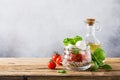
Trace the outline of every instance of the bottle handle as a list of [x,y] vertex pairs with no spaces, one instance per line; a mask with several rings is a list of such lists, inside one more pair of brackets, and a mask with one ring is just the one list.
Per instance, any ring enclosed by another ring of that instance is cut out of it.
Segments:
[[101,30],[100,24],[97,20],[95,23],[95,31],[97,32]]

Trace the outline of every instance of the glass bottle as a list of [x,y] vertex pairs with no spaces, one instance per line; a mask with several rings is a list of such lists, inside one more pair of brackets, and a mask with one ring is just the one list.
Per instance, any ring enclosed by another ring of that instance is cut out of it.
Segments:
[[95,35],[95,32],[100,30],[100,26],[95,25],[99,22],[94,21],[96,20],[91,18],[90,18],[85,21],[87,25],[87,31],[88,29],[87,34],[85,38],[86,43],[90,46],[90,50],[92,54],[93,53],[95,49],[96,49],[101,47],[101,43],[100,42]]

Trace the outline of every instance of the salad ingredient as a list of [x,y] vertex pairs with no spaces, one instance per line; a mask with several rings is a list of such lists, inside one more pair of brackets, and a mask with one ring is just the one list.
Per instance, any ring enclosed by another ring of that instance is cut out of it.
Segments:
[[91,69],[91,71],[96,71],[99,67],[99,66],[94,60],[93,64],[94,62],[94,65]]
[[105,56],[105,51],[103,49],[99,48],[97,48],[94,52],[94,56],[101,61],[105,60],[106,54]]
[[87,45],[85,41],[79,41],[76,43],[76,47],[82,50],[86,50],[87,47],[85,46]]
[[73,39],[75,43],[79,41],[82,41],[82,37],[78,36],[75,36]]
[[59,70],[58,73],[66,73],[66,70]]
[[105,64],[101,67],[104,69],[109,70],[113,68],[109,65],[107,64]]
[[78,36],[73,37],[75,38],[65,38],[63,41],[64,46],[68,46],[68,44],[70,44],[75,45],[77,41],[81,41],[82,39],[82,37]]
[[76,54],[72,54],[71,52],[70,56],[69,61],[76,61],[77,60],[76,57],[77,57]]
[[75,54],[71,53],[70,56],[69,61],[82,62],[82,55],[80,54]]
[[54,52],[54,56],[53,54],[52,59],[55,63],[56,61],[56,59],[61,55],[57,53],[59,52]]
[[91,69],[91,71],[95,71],[99,68],[106,69],[104,70],[109,70],[113,68],[109,65],[102,62],[104,61],[106,56],[105,55],[105,51],[103,49],[99,48],[98,48],[93,52],[95,53],[91,54],[92,56],[92,61],[94,65]]
[[64,47],[67,49],[71,49],[75,47],[75,45],[69,44],[68,45]]
[[63,41],[64,45],[67,46],[69,45],[67,44],[71,44],[74,45],[75,44],[73,39],[71,38],[65,38]]
[[48,68],[51,69],[55,69],[56,67],[56,63],[52,60],[50,60],[48,64]]
[[58,56],[60,57],[57,57],[56,62],[56,64],[61,65],[62,65],[62,56]]
[[72,53],[75,54],[79,54],[79,49],[77,48],[72,48]]
[[78,62],[82,62],[82,54],[77,54],[77,60]]

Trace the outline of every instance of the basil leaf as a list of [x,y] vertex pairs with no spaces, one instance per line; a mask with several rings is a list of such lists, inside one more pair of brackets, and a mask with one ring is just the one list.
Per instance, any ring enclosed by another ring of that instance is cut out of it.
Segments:
[[79,49],[75,48],[72,48],[72,53],[75,54],[79,54]]
[[66,70],[59,70],[58,73],[66,73]]
[[75,43],[73,39],[71,38],[65,38],[63,41],[64,45],[67,46],[68,46],[68,44],[76,45],[75,44]]
[[75,43],[78,41],[82,41],[82,37],[78,36],[75,36],[73,39]]
[[92,55],[92,60],[98,64],[99,66],[103,65],[103,62],[102,62],[98,59],[97,58],[94,54],[90,54]]
[[95,61],[94,63],[93,61],[94,65],[91,69],[91,71],[96,71],[99,67],[99,66]]
[[105,60],[106,54],[105,56],[105,51],[103,49],[99,48],[98,48],[94,51],[94,55],[97,59],[101,61]]
[[75,38],[66,38],[63,40],[63,44],[66,46],[68,46],[68,44],[70,44],[75,45],[77,41],[81,41],[82,39],[82,37],[78,36],[73,37]]
[[94,63],[94,65],[91,71],[95,71],[99,68],[106,69],[104,70],[109,70],[113,68],[109,65],[107,64],[102,63],[104,62],[103,61],[105,58],[106,57],[105,54],[104,50],[100,48],[98,48],[93,52],[95,53],[91,54],[92,58],[92,63]]
[[112,69],[113,68],[109,65],[107,64],[103,64],[105,65],[101,66],[102,68],[108,70]]

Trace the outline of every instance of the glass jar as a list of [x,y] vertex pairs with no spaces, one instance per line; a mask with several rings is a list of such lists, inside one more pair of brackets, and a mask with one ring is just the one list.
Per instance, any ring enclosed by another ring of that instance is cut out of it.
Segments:
[[95,32],[100,30],[100,27],[98,22],[96,21],[95,20],[95,19],[90,18],[85,21],[85,22],[87,26],[87,31],[88,29],[85,39],[86,43],[90,46],[90,50],[92,54],[94,51],[95,49],[96,51],[96,49],[101,47],[101,44],[97,37],[96,38]]
[[65,68],[71,70],[76,70],[77,71],[84,70],[88,69],[91,65],[91,56],[89,48],[89,45],[86,50],[81,50],[77,48],[67,49],[65,47],[64,52],[63,59],[62,63]]

